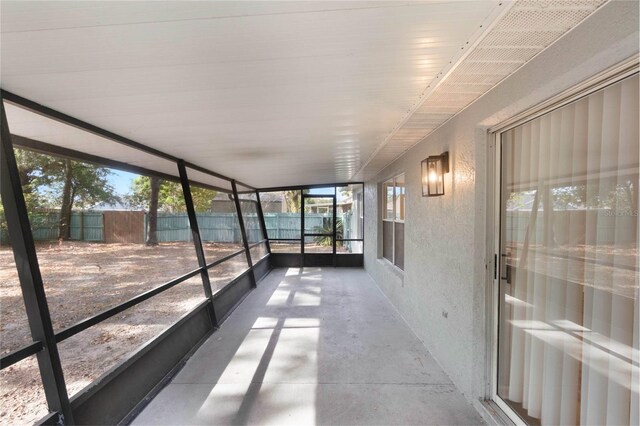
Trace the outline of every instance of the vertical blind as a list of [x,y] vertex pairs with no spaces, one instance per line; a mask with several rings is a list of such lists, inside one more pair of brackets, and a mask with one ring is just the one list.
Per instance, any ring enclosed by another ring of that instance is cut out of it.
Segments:
[[638,242],[639,122],[638,74],[502,133],[501,254],[498,372],[498,395],[526,421],[535,424],[640,424],[639,409],[640,370],[639,339],[640,327]]

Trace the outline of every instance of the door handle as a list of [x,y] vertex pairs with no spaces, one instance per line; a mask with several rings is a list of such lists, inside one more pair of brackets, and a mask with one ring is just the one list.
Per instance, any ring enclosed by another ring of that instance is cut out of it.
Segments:
[[509,265],[505,265],[505,276],[503,277],[500,278],[505,281],[510,284],[512,275],[511,272],[512,267]]
[[507,283],[511,283],[511,275],[512,277],[511,270],[511,266],[506,263],[507,254],[501,254],[505,267],[505,277],[501,276],[500,278],[501,280],[505,280]]

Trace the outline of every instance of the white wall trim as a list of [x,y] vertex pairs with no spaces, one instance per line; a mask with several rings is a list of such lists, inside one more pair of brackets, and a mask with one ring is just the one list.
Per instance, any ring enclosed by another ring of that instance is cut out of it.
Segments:
[[598,74],[571,88],[562,92],[555,96],[504,121],[497,125],[490,128],[488,132],[495,133],[501,133],[540,116],[590,94],[604,87],[621,80],[638,72],[640,68],[639,59],[639,55],[635,55],[630,58]]

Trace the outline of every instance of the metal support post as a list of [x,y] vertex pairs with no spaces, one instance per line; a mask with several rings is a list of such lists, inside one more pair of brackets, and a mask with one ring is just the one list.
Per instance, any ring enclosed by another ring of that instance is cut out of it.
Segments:
[[241,206],[238,194],[237,187],[235,180],[232,180],[231,182],[233,193],[234,200],[238,216],[239,224],[245,250],[247,262],[250,269],[250,277],[252,285],[255,288],[257,285],[250,252],[249,244],[246,231],[244,220],[242,213]]
[[60,413],[59,422],[66,424],[73,424],[73,416],[69,400],[46,297],[25,201],[23,194],[3,101],[0,96],[1,133],[0,142],[0,185],[3,204],[23,297],[32,337],[34,341],[42,343],[43,350],[37,353],[37,357],[44,390],[48,406],[51,411]]
[[206,261],[198,226],[196,213],[194,206],[185,164],[184,160],[178,160],[177,164],[189,221],[193,240],[199,266],[202,270],[201,274],[205,296],[209,300],[208,309],[213,328],[218,328],[218,322],[213,303],[212,291],[208,271],[206,268]]
[[266,239],[265,245],[266,244],[267,251],[270,255],[271,251],[270,244],[269,240],[268,233],[266,226],[266,222],[264,217],[263,210],[261,205],[260,196],[258,191],[256,191],[257,205],[257,211],[262,229],[263,231],[263,239]]

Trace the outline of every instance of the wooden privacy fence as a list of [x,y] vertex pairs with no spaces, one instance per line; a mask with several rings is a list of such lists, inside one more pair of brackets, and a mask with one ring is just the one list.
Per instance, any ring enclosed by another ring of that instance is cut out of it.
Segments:
[[[301,217],[299,213],[265,213],[264,218],[269,238],[276,239],[300,239]],[[332,219],[332,214],[328,213],[323,214],[319,213],[305,213],[305,227],[307,230],[319,228],[323,228],[327,219]],[[337,215],[337,219],[343,223],[343,239],[354,238],[354,231],[352,228],[352,212],[346,212]]]
[[146,241],[144,229],[146,213],[142,211],[105,211],[103,216],[104,230],[104,242],[109,243],[133,243],[142,244]]
[[[202,241],[207,242],[238,243],[241,241],[241,236],[237,214],[233,213],[196,213],[198,225]],[[175,213],[173,214],[159,214],[157,225],[157,237],[159,242],[192,241],[192,236],[189,224],[187,213]],[[251,242],[261,241],[263,237],[258,217],[254,214],[243,215],[248,240]],[[146,235],[148,228],[146,224],[148,219],[145,217],[144,235]]]
[[[147,240],[148,224],[148,215],[142,211],[80,211],[71,213],[71,240],[113,243],[129,243],[142,244]],[[242,240],[236,213],[198,213],[197,218],[202,240],[206,242],[238,243]],[[193,241],[187,213],[159,213],[157,224],[157,237],[159,242]],[[265,221],[269,238],[280,239],[300,239],[301,218],[299,213],[265,213]],[[35,241],[58,240],[60,213],[54,212],[39,212],[31,215],[32,228]],[[261,241],[263,237],[258,217],[255,213],[243,214],[248,238],[250,242]],[[322,228],[327,219],[331,218],[331,214],[307,213],[304,218],[307,229]],[[351,238],[351,213],[344,213],[337,216],[344,223],[344,238]],[[8,234],[3,227],[0,231],[0,244],[8,244]]]
[[[104,240],[103,227],[103,213],[91,211],[77,211],[71,213],[70,224],[70,238],[73,240],[79,240],[99,242]],[[59,211],[52,211],[48,212],[36,212],[29,215],[34,240],[38,241],[57,240],[59,236],[59,229],[60,215]],[[5,245],[9,245],[9,240],[7,231],[4,226],[0,230],[0,244]],[[0,222],[5,223],[4,218],[0,218]]]
[[[237,215],[229,213],[197,213],[197,219],[202,241],[215,242],[228,242],[239,243],[241,238],[238,222]],[[265,213],[265,222],[269,238],[276,239],[300,239],[301,219],[299,213]],[[191,232],[189,226],[188,218],[186,212],[177,214],[161,214],[158,218],[157,230],[158,241],[162,242],[181,241],[191,241]],[[259,220],[256,214],[244,214],[243,217],[249,241],[253,242],[262,240],[263,238]],[[308,229],[321,228],[327,219],[331,218],[331,214],[307,213],[305,217],[305,225]],[[344,223],[344,238],[351,238],[351,213],[345,213],[337,216]]]
[[[264,216],[265,220],[265,224],[269,238],[278,239],[300,239],[301,223],[301,218],[299,213],[265,213]],[[311,226],[322,226],[322,218],[320,214],[319,217],[315,219],[314,223],[310,223]],[[309,221],[309,214],[304,218]]]

